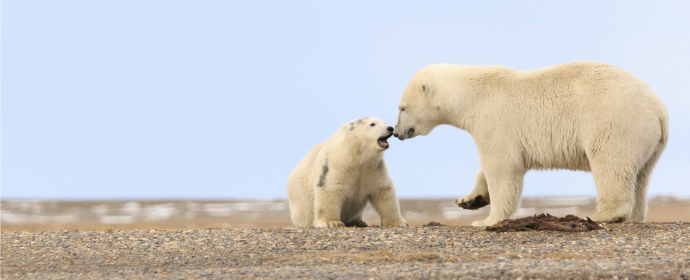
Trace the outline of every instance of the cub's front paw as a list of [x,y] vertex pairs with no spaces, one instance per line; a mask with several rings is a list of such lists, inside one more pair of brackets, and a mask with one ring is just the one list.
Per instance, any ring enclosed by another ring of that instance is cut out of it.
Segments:
[[350,227],[352,226],[357,227],[368,227],[370,226],[369,223],[361,219],[357,219],[355,220],[350,222],[345,225],[345,226]]
[[385,227],[409,227],[409,224],[403,219],[399,219],[401,220],[396,220],[385,222],[387,223],[382,223],[382,226]]
[[489,204],[490,203],[488,199],[481,195],[479,195],[475,197],[467,197],[469,196],[462,197],[456,200],[455,204],[462,208],[470,210],[475,210],[483,207]]
[[330,220],[328,221],[323,221],[317,222],[315,223],[315,227],[323,227],[332,228],[343,227],[345,226],[344,223],[338,220]]

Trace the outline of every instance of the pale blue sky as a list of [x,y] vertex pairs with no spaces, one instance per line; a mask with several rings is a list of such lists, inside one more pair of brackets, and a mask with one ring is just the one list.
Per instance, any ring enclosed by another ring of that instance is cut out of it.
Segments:
[[[285,183],[289,173],[313,145],[327,139],[341,124],[355,118],[374,116],[394,125],[401,93],[414,73],[423,66],[440,62],[474,65],[504,65],[525,71],[575,60],[591,60],[619,65],[645,81],[661,96],[670,114],[670,142],[652,177],[650,192],[690,195],[690,100],[687,83],[690,78],[690,3],[686,1],[495,1],[357,2],[309,1],[7,1],[2,1],[1,198],[113,199],[220,198],[252,199],[285,197]],[[403,142],[393,139],[385,157],[400,197],[458,197],[469,192],[479,166],[474,142],[467,132],[444,125],[427,136]],[[562,172],[528,172],[524,196],[596,195],[590,173]]]

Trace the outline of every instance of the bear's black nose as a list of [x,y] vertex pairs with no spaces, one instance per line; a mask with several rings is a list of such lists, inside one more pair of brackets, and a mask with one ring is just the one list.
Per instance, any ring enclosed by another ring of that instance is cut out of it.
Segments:
[[398,134],[396,133],[394,133],[393,136],[397,138],[398,138]]
[[388,129],[387,130],[391,132],[394,131],[394,128],[390,126],[386,128]]

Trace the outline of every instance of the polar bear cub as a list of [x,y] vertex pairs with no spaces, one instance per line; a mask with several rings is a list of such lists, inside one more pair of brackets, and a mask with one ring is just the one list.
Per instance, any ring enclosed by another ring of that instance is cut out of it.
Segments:
[[292,221],[298,227],[340,227],[347,226],[368,227],[368,223],[362,219],[362,212],[369,201],[381,217],[382,226],[409,226],[400,213],[397,196],[383,157],[384,152],[389,146],[388,140],[392,135],[394,129],[381,120],[369,117],[351,121],[342,125],[327,141],[320,143],[310,150],[288,177],[287,190]]
[[597,190],[597,211],[591,218],[596,221],[619,221],[644,222],[647,210],[646,195],[650,176],[667,143],[669,135],[669,118],[662,100],[646,83],[623,69],[604,63],[579,61],[528,71],[520,71],[501,66],[469,66],[446,64],[430,65],[418,71],[412,78],[404,92],[399,105],[399,113],[395,129],[396,136],[401,140],[429,134],[436,126],[446,124],[465,130],[473,136],[478,152],[481,168],[476,175],[474,189],[467,195],[459,198],[456,203],[461,208],[476,209],[491,204],[490,214],[485,220],[472,222],[473,226],[490,226],[514,214],[519,205],[525,173],[529,170],[567,169],[592,172]]

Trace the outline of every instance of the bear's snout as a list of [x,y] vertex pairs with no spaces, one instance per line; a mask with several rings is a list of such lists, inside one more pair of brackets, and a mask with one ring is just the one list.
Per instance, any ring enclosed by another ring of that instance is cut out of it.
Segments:
[[[394,128],[390,126],[388,126],[387,129],[387,131],[392,132],[394,131]],[[396,135],[395,135],[396,137],[398,136]]]

